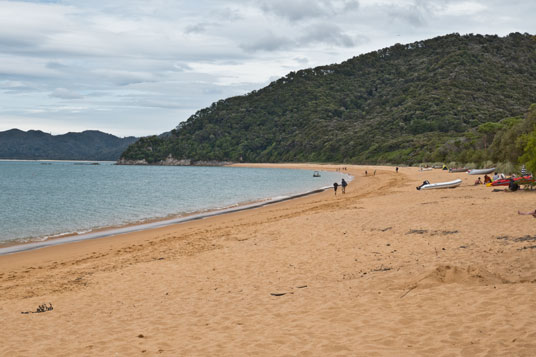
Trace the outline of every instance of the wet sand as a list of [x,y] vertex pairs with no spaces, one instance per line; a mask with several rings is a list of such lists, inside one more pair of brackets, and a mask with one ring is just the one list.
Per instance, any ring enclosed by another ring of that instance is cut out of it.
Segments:
[[[328,191],[247,211],[243,211],[167,227],[40,249],[0,257],[0,324],[4,327],[0,355],[13,356],[133,355],[244,356],[284,355],[295,356],[500,356],[532,356],[536,354],[536,219],[516,213],[535,209],[536,191],[492,192],[492,188],[471,185],[476,177],[437,170],[421,172],[416,168],[401,168],[397,175],[392,167],[346,166],[355,177],[344,194]],[[426,179],[433,183],[451,180],[462,177],[463,185],[454,189],[418,191],[414,188]],[[51,303],[54,309],[40,313],[29,313],[43,304]],[[292,165],[316,170],[331,169],[342,166]]]

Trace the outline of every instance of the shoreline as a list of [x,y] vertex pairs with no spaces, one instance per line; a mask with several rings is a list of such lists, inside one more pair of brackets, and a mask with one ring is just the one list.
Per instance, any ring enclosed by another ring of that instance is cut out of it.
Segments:
[[322,192],[333,187],[327,186],[296,194],[287,196],[272,198],[267,198],[248,203],[238,203],[226,208],[195,212],[186,215],[176,216],[172,218],[164,218],[132,223],[120,226],[104,227],[97,228],[80,234],[76,233],[66,233],[48,237],[42,240],[39,238],[22,243],[13,240],[13,245],[6,241],[0,247],[0,257],[4,255],[14,254],[27,251],[88,240],[112,237],[118,235],[144,231],[208,218],[257,208]]
[[[321,192],[333,187],[323,186],[312,190],[284,196],[269,197],[249,202],[239,202],[227,207],[210,209],[182,214],[171,214],[165,217],[144,220],[118,225],[98,227],[80,233],[76,231],[56,234],[43,237],[21,238],[0,242],[0,256],[14,254],[27,251],[88,240],[112,237],[118,235],[144,231],[207,218],[257,208],[276,203],[294,199]],[[229,164],[228,167],[243,167],[274,168],[300,170],[311,170],[311,166],[325,172],[336,170],[332,168],[343,165],[301,164]],[[79,162],[71,160],[12,160],[16,161],[22,161]],[[341,171],[341,175],[345,175],[350,183],[354,177]]]

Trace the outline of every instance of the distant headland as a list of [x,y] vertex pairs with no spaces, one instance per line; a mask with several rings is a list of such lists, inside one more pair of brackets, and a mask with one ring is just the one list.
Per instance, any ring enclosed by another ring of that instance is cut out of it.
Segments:
[[37,130],[24,131],[17,129],[8,130],[0,132],[0,159],[43,160],[86,160],[115,161],[128,146],[136,141],[137,137],[130,137],[120,138],[113,135],[94,130],[89,130],[81,132],[71,132],[61,135],[53,135]]

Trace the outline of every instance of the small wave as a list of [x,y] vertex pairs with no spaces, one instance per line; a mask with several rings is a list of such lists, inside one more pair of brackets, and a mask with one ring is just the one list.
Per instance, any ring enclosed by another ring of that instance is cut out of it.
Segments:
[[75,235],[79,235],[86,234],[92,232],[92,228],[87,230],[65,232],[51,235],[43,236],[44,237],[29,238],[28,241],[45,241],[51,239],[59,238],[67,236]]
[[276,196],[269,199],[266,199],[271,201],[278,200],[282,200],[290,197],[292,196],[283,195],[285,196]]

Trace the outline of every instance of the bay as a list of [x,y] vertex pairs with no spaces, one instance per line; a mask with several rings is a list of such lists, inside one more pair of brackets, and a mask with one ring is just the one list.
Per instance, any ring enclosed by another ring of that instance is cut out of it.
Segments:
[[300,170],[265,168],[219,167],[129,166],[115,165],[111,162],[90,163],[86,162],[43,161],[0,161],[0,245],[13,244],[43,240],[68,234],[81,234],[105,227],[115,227],[152,220],[183,216],[195,212],[204,212],[227,208],[248,203],[297,195],[330,185],[346,176],[336,172],[322,172],[321,178],[314,178],[311,170]]

